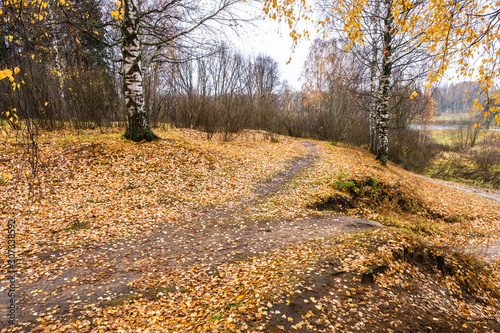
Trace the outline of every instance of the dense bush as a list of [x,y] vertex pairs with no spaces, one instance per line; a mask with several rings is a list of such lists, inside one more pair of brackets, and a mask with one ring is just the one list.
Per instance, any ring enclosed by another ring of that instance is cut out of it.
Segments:
[[472,155],[479,168],[484,171],[490,170],[494,165],[500,165],[500,148],[493,145],[489,145],[483,144],[478,149],[473,151]]
[[407,129],[391,131],[389,137],[389,159],[394,162],[401,165],[407,170],[419,172],[423,171],[431,164],[433,160],[445,147],[434,142],[428,137],[418,130]]
[[48,130],[71,126],[75,128],[82,128],[109,127],[113,121],[119,121],[124,118],[119,111],[123,104],[117,89],[115,80],[110,74],[103,70],[92,70],[81,72],[61,73],[48,66],[33,63],[26,64],[25,68],[31,68],[30,72],[23,77],[24,84],[15,90],[11,89],[8,79],[1,82],[0,88],[3,93],[1,98],[0,107],[5,110],[15,110],[20,119],[32,118],[42,128]]

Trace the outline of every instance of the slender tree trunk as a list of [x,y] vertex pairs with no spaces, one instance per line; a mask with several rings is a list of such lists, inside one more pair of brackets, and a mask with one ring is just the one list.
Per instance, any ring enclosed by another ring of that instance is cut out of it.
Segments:
[[141,56],[140,42],[138,35],[139,29],[138,0],[123,0],[124,7],[123,22],[121,30],[123,41],[122,47],[123,61],[123,89],[124,93],[127,117],[127,126],[125,134],[125,138],[137,142],[144,140],[151,141],[159,139],[151,130],[148,123],[147,116],[144,106],[144,95],[142,79]]
[[378,136],[377,145],[378,149],[376,159],[380,161],[382,165],[386,165],[388,158],[388,129],[389,107],[389,101],[391,89],[390,80],[392,69],[392,55],[391,51],[392,37],[391,33],[393,23],[392,8],[392,0],[385,0],[386,10],[386,14],[384,20],[383,51],[383,65],[380,86],[380,95],[379,99],[377,131]]
[[372,20],[373,24],[372,38],[372,57],[370,65],[370,82],[371,98],[369,110],[370,141],[370,150],[373,154],[377,154],[378,150],[378,134],[377,130],[378,116],[378,91],[377,87],[378,53],[378,47],[377,43],[379,30],[377,25],[379,14],[379,2],[377,1],[375,5],[374,12]]
[[80,72],[83,72],[84,68],[83,67],[82,48],[82,47],[78,34],[78,32],[75,32],[74,41],[75,39],[76,51],[76,57],[77,67]]
[[[63,64],[63,60],[61,59],[61,55],[59,47],[60,45],[59,35],[57,34],[53,34],[53,38],[52,47],[54,51],[55,55],[55,62],[56,68],[58,73],[62,73],[64,65]],[[58,89],[60,97],[61,97],[61,101],[65,101],[65,96],[63,86],[63,81],[62,77],[59,75],[57,76],[59,85]],[[54,18],[52,7],[52,3],[48,2],[48,11],[50,16],[50,20],[53,20]]]
[[372,55],[372,61],[370,65],[370,89],[372,94],[370,103],[369,112],[370,139],[370,151],[374,154],[376,154],[378,150],[378,146],[377,144],[378,138],[377,131],[378,115],[377,84],[377,48],[374,44]]

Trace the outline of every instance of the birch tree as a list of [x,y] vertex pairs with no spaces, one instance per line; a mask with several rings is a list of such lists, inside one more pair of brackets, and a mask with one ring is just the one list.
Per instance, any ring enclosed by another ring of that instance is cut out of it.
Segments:
[[378,120],[378,104],[376,100],[377,91],[378,83],[377,85],[378,73],[378,65],[379,51],[378,53],[379,27],[377,21],[380,11],[380,2],[376,1],[374,8],[374,12],[370,18],[371,23],[371,27],[369,43],[369,49],[371,49],[369,68],[370,68],[370,105],[369,109],[370,151],[375,154],[378,152],[378,143],[376,127]]
[[121,0],[117,5],[117,10],[110,13],[117,19],[121,21],[121,44],[123,68],[123,89],[125,100],[127,120],[125,138],[138,142],[143,140],[150,141],[158,139],[149,127],[147,115],[144,105],[144,96],[142,78],[143,56],[148,48],[148,62],[176,62],[176,50],[207,42],[202,35],[210,35],[217,30],[217,26],[235,24],[238,20],[238,16],[231,9],[241,0],[210,1],[202,4],[197,1],[158,0],[154,1],[142,0]]
[[[370,95],[369,119],[370,123],[370,148],[380,162],[385,165],[388,157],[388,138],[389,102],[393,85],[398,80],[416,79],[422,72],[414,69],[419,67],[425,68],[424,60],[428,57],[421,47],[421,42],[409,43],[411,38],[417,38],[408,34],[402,34],[400,27],[396,24],[401,21],[401,17],[407,17],[415,15],[417,7],[413,6],[405,6],[395,0],[366,0],[362,1],[352,0],[325,0],[317,2],[316,7],[320,12],[316,14],[317,20],[318,32],[322,31],[324,39],[333,35],[341,40],[347,51],[351,51],[361,63],[365,65],[369,73],[368,85],[364,91]],[[312,8],[307,7],[304,2],[278,2],[278,6],[270,2],[264,10],[273,18],[277,13],[280,18],[287,17],[289,20],[292,16],[297,19],[298,13],[309,13],[300,17],[304,19],[312,16]],[[291,36],[296,42],[304,32],[297,32],[291,23]],[[394,79],[393,70],[397,67],[399,73],[405,74]],[[399,17],[400,21],[395,21],[395,16]]]
[[[235,27],[241,22],[237,10],[244,11],[236,6],[241,0],[210,0],[202,3],[196,0],[117,0],[119,1],[89,0],[85,2],[92,6],[101,7],[108,11],[108,21],[102,22],[99,28],[107,28],[107,41],[101,41],[107,46],[113,48],[119,46],[121,57],[114,60],[122,62],[123,86],[123,95],[125,99],[125,112],[127,121],[125,137],[133,141],[154,140],[158,138],[150,129],[144,100],[143,69],[153,63],[172,62],[181,61],[177,57],[181,50],[204,48],[213,44],[216,36],[225,27]],[[22,0],[0,0],[0,22],[12,18],[10,25],[20,24],[16,11],[25,11],[26,5],[33,9],[30,20],[43,27],[50,8],[57,7],[67,14],[77,5],[65,0],[35,0],[27,2]],[[66,15],[67,21],[76,29],[90,36],[95,36],[94,27],[86,26],[85,17],[79,18],[81,22],[74,21],[71,15]],[[0,68],[0,79],[7,78],[13,82],[13,89],[17,88],[19,83],[14,79],[20,68]],[[1,31],[0,36],[8,46],[17,42],[15,37]],[[81,65],[77,58],[77,67]]]
[[144,140],[151,141],[159,139],[150,129],[146,112],[144,106],[144,100],[143,77],[141,59],[141,48],[139,36],[140,29],[139,0],[123,0],[123,22],[121,28],[122,41],[123,83],[123,88],[127,118],[125,138],[136,142]]
[[392,67],[393,65],[392,48],[392,44],[394,29],[393,25],[394,21],[392,10],[393,0],[384,0],[383,4],[384,6],[383,11],[385,12],[384,19],[383,41],[382,70],[380,82],[380,88],[376,122],[376,159],[380,161],[384,166],[387,163],[388,157],[388,130],[389,104]]
[[[422,47],[421,43],[416,43],[409,48],[410,43],[415,37],[408,34],[401,34],[394,20],[394,13],[396,6],[394,0],[370,0],[360,4],[357,0],[340,4],[336,1],[324,1],[318,4],[320,10],[321,30],[325,36],[333,34],[339,38],[358,62],[365,66],[367,74],[366,80],[370,85],[366,84],[361,96],[368,96],[370,100],[369,113],[370,151],[385,165],[388,155],[389,116],[393,107],[389,104],[394,86],[410,85],[425,75],[427,67],[426,62],[429,56]],[[398,12],[398,15],[413,15],[414,8],[408,8]],[[350,11],[360,12],[355,18],[349,16]],[[353,38],[358,38],[357,42],[353,44]],[[405,98],[412,98],[408,94]],[[339,7],[340,9],[330,9]]]
[[[407,48],[421,48],[433,56],[428,73],[428,88],[446,75],[454,64],[458,64],[456,72],[458,78],[464,77],[468,79],[474,77],[481,87],[483,95],[490,94],[488,108],[481,105],[479,97],[476,99],[475,108],[484,111],[485,117],[495,117],[497,123],[500,127],[500,87],[495,80],[500,74],[500,68],[497,64],[500,58],[499,44],[500,38],[500,0],[452,0],[448,1],[436,0],[375,0],[391,6],[393,30],[389,30],[392,36],[411,36]],[[350,42],[349,46],[364,44],[366,32],[362,27],[361,20],[371,0],[360,1],[334,1],[328,4],[330,13],[339,13],[343,18],[343,29]],[[295,43],[308,33],[297,31],[295,27],[298,20],[311,18],[314,10],[303,0],[285,0],[277,1],[266,0],[263,9],[265,14],[278,20],[284,20],[289,24],[291,37]],[[323,27],[331,22],[318,20],[316,25]]]

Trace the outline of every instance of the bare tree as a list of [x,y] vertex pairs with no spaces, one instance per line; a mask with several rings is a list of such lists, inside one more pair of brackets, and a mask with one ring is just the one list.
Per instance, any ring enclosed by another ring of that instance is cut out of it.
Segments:
[[358,91],[362,86],[362,68],[353,55],[348,53],[338,46],[338,40],[328,40],[316,39],[311,47],[308,57],[305,63],[303,75],[305,82],[302,90],[304,94],[306,105],[317,124],[319,138],[328,139],[335,141],[348,140],[353,133],[351,124],[358,114],[357,108]]
[[276,60],[268,56],[261,54],[251,61],[249,63],[247,73],[248,77],[248,81],[252,83],[252,93],[253,105],[255,116],[253,127],[263,129],[269,131],[276,131],[278,126],[276,125],[275,112],[277,99],[276,95],[280,82],[279,64]]
[[122,0],[120,8],[115,12],[115,16],[122,18],[119,40],[121,44],[123,71],[123,89],[125,100],[127,119],[126,138],[134,141],[151,140],[159,139],[150,129],[144,103],[143,75],[144,55],[148,55],[147,63],[168,62],[172,63],[179,62],[180,50],[195,46],[200,46],[221,27],[236,24],[239,18],[234,9],[241,0],[233,0],[209,1],[204,3],[194,0],[181,1],[175,0]]

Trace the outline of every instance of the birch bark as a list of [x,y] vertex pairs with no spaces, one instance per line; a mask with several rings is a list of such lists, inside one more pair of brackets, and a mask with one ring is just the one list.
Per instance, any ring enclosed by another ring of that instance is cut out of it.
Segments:
[[388,158],[388,129],[389,107],[389,101],[391,90],[390,80],[392,69],[392,55],[391,51],[392,39],[392,27],[393,23],[392,6],[392,0],[384,0],[386,13],[384,20],[383,51],[383,65],[380,84],[380,92],[378,112],[377,133],[377,154],[376,159],[380,161],[382,165],[386,165]]
[[125,134],[125,138],[137,142],[144,140],[151,141],[159,139],[151,130],[149,126],[146,112],[144,106],[144,95],[142,78],[141,57],[141,49],[139,37],[139,19],[138,10],[139,0],[124,0],[123,5],[124,9],[123,22],[121,29],[123,41],[122,45],[123,63],[123,87],[127,117],[127,126]]

